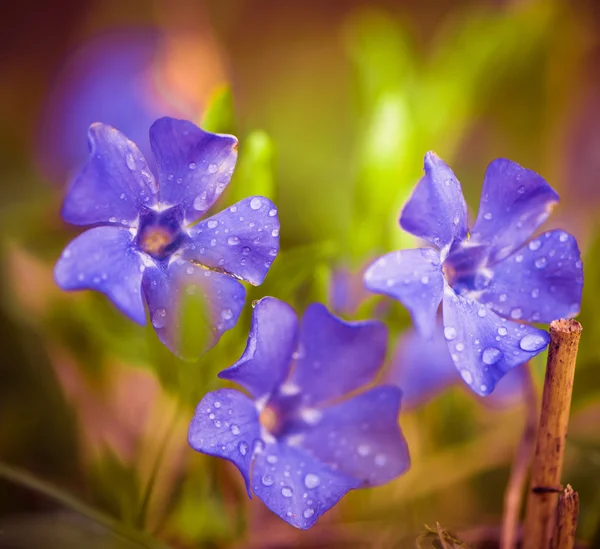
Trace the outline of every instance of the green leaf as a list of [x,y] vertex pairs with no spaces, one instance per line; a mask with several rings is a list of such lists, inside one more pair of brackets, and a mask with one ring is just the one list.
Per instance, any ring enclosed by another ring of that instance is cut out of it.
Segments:
[[235,114],[232,94],[229,85],[225,84],[215,89],[208,103],[208,105],[203,115],[200,126],[205,130],[215,133],[235,133]]

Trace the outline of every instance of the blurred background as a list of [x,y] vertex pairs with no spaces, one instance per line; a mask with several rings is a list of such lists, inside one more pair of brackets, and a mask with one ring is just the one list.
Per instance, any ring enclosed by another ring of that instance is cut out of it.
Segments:
[[[476,212],[485,167],[493,158],[506,157],[540,173],[562,196],[545,229],[559,226],[575,234],[583,251],[586,281],[580,320],[584,327],[576,378],[563,481],[581,492],[578,538],[592,548],[600,546],[600,317],[593,311],[600,303],[596,288],[600,278],[600,5],[597,1],[338,0],[334,2],[259,0],[63,0],[6,5],[2,17],[0,100],[0,548],[264,548],[315,547],[391,548],[414,547],[418,536],[437,523],[474,547],[497,547],[505,489],[514,453],[532,405],[519,388],[505,391],[511,398],[476,399],[452,379],[439,391],[417,392],[399,418],[412,452],[412,470],[387,486],[350,493],[309,532],[297,531],[269,512],[258,499],[248,501],[239,473],[228,463],[193,452],[187,445],[187,425],[202,394],[222,386],[214,374],[234,362],[244,349],[252,309],[248,306],[236,328],[195,364],[180,362],[161,346],[151,329],[139,327],[121,316],[103,296],[92,292],[62,293],[52,281],[52,268],[63,246],[80,231],[62,224],[59,211],[66,184],[87,158],[87,126],[96,121],[112,124],[148,152],[148,127],[163,114],[191,120],[208,130],[235,134],[240,140],[238,168],[219,208],[252,194],[269,195],[280,208],[282,250],[262,287],[249,289],[248,302],[270,294],[290,302],[300,312],[312,301],[323,301],[345,318],[381,317],[391,328],[387,379],[413,389],[398,370],[398,347],[410,321],[403,307],[360,291],[360,271],[376,254],[417,244],[396,225],[399,211],[421,173],[424,153],[433,149],[450,164],[461,181],[471,212]],[[543,356],[532,367],[537,392],[543,380]]]

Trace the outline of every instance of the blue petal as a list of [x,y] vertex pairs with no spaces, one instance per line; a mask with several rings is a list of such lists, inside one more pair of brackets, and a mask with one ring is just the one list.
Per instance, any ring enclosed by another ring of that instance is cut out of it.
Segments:
[[431,337],[435,328],[437,310],[441,301],[443,293],[444,281],[439,252],[430,248],[404,250],[393,252],[381,257],[368,268],[364,277],[365,286],[371,291],[388,295],[398,300],[409,310],[416,328],[426,337]]
[[254,285],[261,284],[279,251],[279,221],[276,208],[271,201],[263,197],[249,197],[190,228],[189,232],[193,241],[184,251],[184,257],[215,269],[225,271]]
[[188,121],[165,117],[155,121],[150,130],[151,145],[156,159],[159,173],[160,199],[165,206],[179,204],[183,206],[187,223],[193,222],[212,206],[230,181],[237,158],[237,140],[234,136],[214,134],[204,131]]
[[359,482],[354,479],[332,469],[306,453],[285,444],[267,444],[264,452],[257,455],[254,465],[252,479],[254,493],[266,504],[268,508],[288,523],[298,528],[309,529],[321,515],[330,509],[350,490],[358,487]]
[[62,208],[62,215],[65,221],[76,225],[107,224],[116,224],[128,226],[135,224],[141,205],[153,206],[156,202],[157,185],[143,156],[135,144],[114,128],[97,122],[89,128],[90,157],[70,186]]
[[65,290],[93,289],[101,292],[108,296],[119,309],[133,320],[142,325],[146,322],[144,306],[141,293],[142,275],[144,268],[142,257],[137,251],[133,243],[133,237],[128,229],[113,227],[97,227],[84,232],[67,245],[55,267],[54,276],[56,283]]
[[506,257],[528,240],[538,227],[542,225],[550,214],[554,205],[559,201],[559,196],[541,176],[509,160],[498,159],[491,162],[486,171],[478,216],[471,232],[472,241],[487,244],[490,265]]
[[387,338],[387,330],[384,324],[378,321],[346,322],[332,315],[324,305],[315,303],[307,308],[302,318],[300,332],[300,344],[296,364],[287,383],[289,388],[301,393],[303,402],[308,405],[318,403],[344,395],[372,381],[383,363],[386,354]]
[[403,210],[400,219],[400,224],[402,228],[416,236],[424,239],[441,249],[447,249],[455,241],[462,241],[467,235],[467,209],[460,184],[451,169],[434,152],[428,152],[425,157],[425,174],[421,179]]
[[408,409],[423,404],[460,379],[453,362],[443,332],[443,328],[440,323],[436,328],[432,339],[426,339],[415,330],[410,330],[402,336],[397,346],[386,381],[399,387],[402,391],[403,408]]
[[390,386],[378,386],[341,403],[320,410],[322,414],[319,419],[315,418],[311,427],[298,437],[298,445],[321,461],[341,472],[360,481],[361,485],[379,485],[387,482],[405,472],[411,466],[407,445],[398,425],[398,417],[400,406],[401,392],[398,388]]
[[[162,265],[147,268],[143,280],[143,287],[147,302],[152,323],[160,340],[173,352],[184,359],[195,359],[216,344],[224,332],[234,327],[237,322],[245,301],[245,289],[240,283],[228,275],[204,269],[177,258],[166,267]],[[184,307],[190,303],[197,305],[194,315],[198,314],[202,317],[194,329],[194,342],[183,340],[191,335],[182,327],[189,327],[184,322]],[[201,300],[196,304],[195,299]]]
[[575,316],[580,310],[583,286],[583,268],[577,243],[574,237],[561,230],[547,232],[533,240],[529,244],[491,268],[492,278],[488,287],[483,291],[480,300],[491,305],[494,310],[501,315],[518,320],[547,323],[560,318],[569,318]]
[[267,297],[260,300],[253,309],[252,323],[245,351],[240,359],[231,367],[219,373],[220,378],[234,381],[244,387],[256,398],[260,398],[270,394],[284,381],[287,376],[292,363],[292,355],[297,347],[298,333],[298,319],[293,309],[285,303],[274,298]]
[[443,305],[444,333],[454,362],[464,380],[476,394],[487,395],[493,390],[499,380],[511,369],[529,360],[544,350],[550,341],[550,336],[545,332],[527,325],[518,324],[501,318],[486,306],[472,299],[457,295],[454,291],[446,286]]
[[239,392],[231,389],[221,389],[205,395],[198,405],[188,431],[188,441],[191,447],[197,451],[210,455],[227,459],[233,463],[240,471],[244,478],[250,498],[250,470],[257,441],[261,440],[259,417],[255,403],[246,396]]

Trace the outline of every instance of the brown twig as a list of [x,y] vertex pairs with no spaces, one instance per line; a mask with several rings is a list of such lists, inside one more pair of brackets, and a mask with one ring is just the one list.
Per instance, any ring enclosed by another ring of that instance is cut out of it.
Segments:
[[526,409],[526,417],[523,432],[512,465],[509,479],[505,493],[503,518],[500,542],[500,549],[515,549],[518,540],[519,520],[527,478],[535,446],[535,438],[538,416],[538,401],[529,363],[527,363],[518,370],[521,376],[523,391],[523,398]]
[[577,492],[573,490],[571,486],[567,486],[560,496],[558,504],[557,513],[556,525],[552,539],[551,549],[573,549],[575,545],[575,537],[577,526],[577,521],[579,510],[579,497]]
[[582,328],[576,320],[557,320],[550,323],[550,333],[551,337],[543,392],[541,416],[538,430],[536,448],[532,471],[531,486],[528,496],[523,535],[523,549],[548,549],[551,531],[556,510],[558,495],[563,489],[560,483],[563,461],[578,346]]

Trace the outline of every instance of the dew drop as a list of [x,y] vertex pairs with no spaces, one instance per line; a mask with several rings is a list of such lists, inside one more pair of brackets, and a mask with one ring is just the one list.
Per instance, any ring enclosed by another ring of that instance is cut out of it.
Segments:
[[485,220],[491,220],[493,216],[492,217],[492,213],[488,212],[489,213],[484,214],[484,216],[483,216]]
[[152,323],[155,328],[159,329],[164,327],[165,323],[166,314],[166,310],[163,308],[159,308],[153,313],[152,318]]
[[520,348],[525,351],[532,352],[538,351],[546,346],[546,340],[542,336],[535,334],[528,334],[521,339],[519,343]]
[[242,441],[238,445],[238,449],[241,455],[244,456],[247,454],[248,450],[248,445],[247,443]]
[[109,222],[115,223],[116,221],[117,223],[117,218],[113,216],[109,217]]
[[461,370],[460,372],[461,376],[466,383],[470,385],[473,381],[473,378],[471,374],[468,370]]
[[238,425],[232,424],[230,428],[230,430],[232,433],[232,434],[236,436],[240,434],[240,429]]
[[524,194],[525,192],[525,188],[524,186],[520,186],[517,190],[518,193],[520,194]]
[[544,268],[547,264],[547,260],[545,257],[541,257],[536,260],[535,263],[536,268],[540,269]]
[[524,258],[523,255],[519,254],[515,256],[515,262],[520,263],[522,262]]
[[275,237],[279,236],[279,231],[280,233],[279,229],[274,229],[271,233],[272,236]]
[[190,162],[189,165],[188,164],[190,170],[195,170],[196,168],[196,163],[194,162]]
[[447,340],[453,340],[456,336],[456,329],[450,326],[446,326],[445,328],[444,326],[444,335]]
[[239,244],[240,240],[237,236],[231,236],[227,239],[227,243],[230,245],[235,245]]
[[315,513],[314,509],[310,508],[308,508],[304,510],[303,515],[305,519],[311,518],[314,514]]
[[517,320],[521,318],[523,313],[522,309],[520,308],[515,308],[511,310],[510,313],[511,318]]
[[212,174],[216,173],[218,171],[218,167],[217,164],[214,163],[210,163],[208,167],[208,172]]
[[534,240],[530,242],[528,246],[531,251],[535,251],[539,249],[541,246],[541,241],[539,240]]
[[273,485],[274,484],[274,480],[272,476],[267,474],[262,477],[262,484],[265,486],[269,487]]
[[320,485],[320,479],[317,475],[310,473],[309,473],[305,476],[304,483],[306,487],[306,488],[311,489],[315,488]]
[[278,461],[278,457],[275,455],[268,455],[266,459],[266,461],[270,464],[276,464]]
[[136,163],[134,158],[132,154],[130,153],[129,152],[126,156],[126,161],[127,167],[131,170],[135,170],[136,168]]
[[455,348],[458,352],[462,352],[463,351],[465,346],[464,345],[463,343],[457,343]]
[[257,210],[261,208],[262,204],[261,198],[255,197],[251,200],[250,205],[250,206],[253,210]]
[[503,326],[500,326],[497,331],[500,336],[506,336],[508,332],[507,328]]
[[486,308],[485,307],[481,307],[478,311],[478,316],[482,318],[486,316],[487,312]]
[[213,229],[217,227],[218,226],[218,222],[215,220],[209,220],[207,223],[208,228]]
[[426,275],[425,275],[421,277],[421,283],[424,284],[428,284],[429,282],[429,277]]
[[197,211],[202,211],[206,210],[208,205],[206,199],[205,193],[203,193],[195,197],[193,204],[194,209],[199,210]]
[[559,241],[563,243],[567,241],[569,237],[569,236],[567,233],[563,232],[561,232],[559,236]]
[[485,364],[490,365],[496,364],[502,357],[502,351],[494,347],[489,347],[483,350],[482,356],[482,360]]
[[531,294],[532,298],[537,298],[539,296],[540,290],[536,288],[532,290]]
[[277,215],[277,209],[272,209],[270,210],[268,215],[271,217],[273,217]]
[[234,213],[237,212],[237,208],[235,205],[230,207],[230,212]]
[[221,407],[221,403],[219,401],[215,401],[213,405],[217,409]]
[[291,498],[293,495],[293,490],[292,488],[288,486],[284,486],[281,490],[281,494],[285,497],[287,498]]

